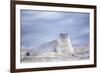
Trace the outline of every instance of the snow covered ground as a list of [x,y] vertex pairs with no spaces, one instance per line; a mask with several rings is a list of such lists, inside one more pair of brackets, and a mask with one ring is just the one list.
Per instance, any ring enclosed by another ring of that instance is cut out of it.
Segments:
[[88,59],[89,59],[89,49],[87,48],[75,48],[75,51],[73,55],[68,54],[70,55],[61,53],[53,52],[46,52],[39,55],[33,56],[35,55],[31,56],[33,55],[29,56],[25,55],[28,50],[29,49],[25,49],[21,50],[21,62],[25,62],[23,63],[28,62],[50,62],[63,61],[70,61],[68,60],[73,61],[81,60]]
[[65,33],[61,33],[57,39],[46,42],[41,44],[36,47],[34,47],[30,50],[31,49],[21,49],[21,62],[48,62],[63,61],[70,61],[68,60],[73,61],[78,60],[89,59],[89,48],[87,47],[74,48],[72,45],[70,38],[70,37],[69,35]]

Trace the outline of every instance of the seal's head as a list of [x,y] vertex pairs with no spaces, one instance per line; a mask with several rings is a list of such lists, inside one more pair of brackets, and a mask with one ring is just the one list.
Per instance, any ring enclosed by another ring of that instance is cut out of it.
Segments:
[[68,33],[63,34],[65,33],[60,33],[59,37],[60,35],[60,39],[64,39],[68,38]]

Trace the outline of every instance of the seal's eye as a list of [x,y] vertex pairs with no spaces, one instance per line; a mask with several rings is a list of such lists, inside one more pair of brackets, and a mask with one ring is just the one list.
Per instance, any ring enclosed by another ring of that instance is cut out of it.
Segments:
[[64,33],[60,33],[60,38],[62,39],[66,39],[68,37],[68,33],[62,34]]
[[63,38],[63,33],[61,33],[60,36],[60,38]]
[[60,33],[60,36],[64,35],[62,34],[64,33]]

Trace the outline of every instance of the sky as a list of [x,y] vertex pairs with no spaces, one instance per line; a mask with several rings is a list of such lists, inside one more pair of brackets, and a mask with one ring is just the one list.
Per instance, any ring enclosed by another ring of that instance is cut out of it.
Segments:
[[42,43],[49,41],[51,41],[55,39],[59,36],[60,33],[68,33],[71,39],[72,43],[73,46],[76,47],[86,45],[89,43],[89,28],[90,30],[89,25],[89,13],[84,13],[80,12],[82,13],[76,12],[63,12],[57,11],[59,12],[51,11],[43,11],[27,10],[21,10],[21,32],[20,30],[21,34],[21,48],[32,48],[37,46]]

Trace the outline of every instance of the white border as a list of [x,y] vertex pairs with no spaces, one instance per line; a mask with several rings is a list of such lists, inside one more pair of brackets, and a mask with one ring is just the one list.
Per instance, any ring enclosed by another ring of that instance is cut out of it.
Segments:
[[[17,34],[16,39],[16,66],[17,70],[19,67],[20,69],[23,68],[33,68],[46,67],[61,66],[68,66],[79,65],[94,64],[94,41],[93,43],[94,39],[94,35],[93,37],[94,31],[94,13],[93,9],[88,9],[80,8],[76,8],[62,7],[57,7],[43,6],[28,5],[16,5],[16,36]],[[90,49],[90,59],[88,60],[74,61],[69,62],[71,61],[69,61],[65,62],[65,61],[58,63],[60,62],[47,62],[43,63],[45,62],[41,63],[22,63],[21,65],[20,60],[20,11],[21,9],[25,9],[36,10],[42,10],[57,11],[63,11],[78,12],[86,12],[90,13],[90,32],[91,30],[90,35],[90,46],[91,44]]]

